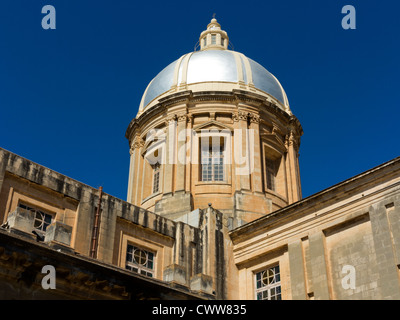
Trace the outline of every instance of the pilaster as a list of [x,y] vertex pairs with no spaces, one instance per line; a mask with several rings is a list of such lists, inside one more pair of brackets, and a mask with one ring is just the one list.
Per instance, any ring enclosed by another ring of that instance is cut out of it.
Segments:
[[251,113],[250,116],[250,126],[249,128],[251,130],[249,135],[253,134],[253,139],[250,144],[249,148],[250,152],[250,158],[253,160],[249,163],[253,165],[251,168],[251,179],[252,191],[262,193],[263,191],[262,185],[261,156],[260,133],[259,131],[260,115]]
[[177,116],[177,149],[178,155],[177,153],[176,174],[176,178],[175,191],[177,192],[181,191],[185,191],[185,175],[186,163],[185,165],[186,159],[186,131],[187,113],[181,114]]
[[172,193],[173,189],[174,175],[173,175],[175,159],[176,139],[176,128],[177,124],[176,119],[177,121],[176,115],[170,115],[165,122],[167,126],[167,138],[165,152],[166,150],[166,162],[164,165],[164,178],[163,180],[164,184],[163,191],[164,195]]
[[140,201],[141,201],[139,192],[141,191],[141,186],[142,176],[137,172],[140,172],[143,165],[143,160],[140,154],[144,144],[143,140],[138,134],[134,139],[130,149],[131,157],[131,165],[133,166],[132,170],[137,174],[132,173],[131,196],[131,202],[136,205],[140,205]]
[[293,131],[290,131],[288,135],[286,135],[285,145],[287,149],[286,162],[286,169],[288,182],[289,196],[289,204],[297,201],[301,199],[300,182],[298,175],[299,175],[298,160],[297,153],[298,155],[298,144],[297,139]]
[[235,127],[234,142],[233,158],[234,168],[234,175],[236,179],[235,187],[237,191],[245,190],[250,191],[250,159],[249,155],[248,148],[249,143],[247,131],[248,127],[247,126],[248,112],[239,111],[233,114],[232,118],[235,123]]
[[325,241],[323,232],[319,231],[309,236],[309,242],[311,265],[311,269],[312,283],[314,291],[314,296],[316,300],[329,300],[330,298],[328,276],[327,271],[327,267],[325,255]]

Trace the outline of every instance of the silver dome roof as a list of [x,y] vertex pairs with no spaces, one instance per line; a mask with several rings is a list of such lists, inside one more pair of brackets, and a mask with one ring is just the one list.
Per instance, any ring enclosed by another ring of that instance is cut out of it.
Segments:
[[145,110],[153,100],[174,88],[178,88],[182,85],[187,85],[187,89],[190,89],[190,85],[202,83],[214,83],[212,82],[239,84],[245,85],[259,90],[273,97],[279,101],[283,110],[290,112],[288,101],[285,93],[279,81],[268,71],[258,63],[238,52],[227,50],[207,50],[203,51],[198,51],[186,54],[163,69],[149,84],[143,96],[140,108],[140,110]]

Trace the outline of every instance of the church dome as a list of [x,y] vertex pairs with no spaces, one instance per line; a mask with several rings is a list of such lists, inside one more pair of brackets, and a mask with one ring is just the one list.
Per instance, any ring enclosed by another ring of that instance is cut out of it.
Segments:
[[290,114],[291,114],[287,97],[283,88],[277,78],[257,62],[247,57],[243,54],[232,50],[228,50],[228,45],[229,41],[226,32],[222,30],[216,19],[212,19],[206,30],[201,33],[199,42],[200,44],[200,50],[185,54],[175,61],[171,63],[160,72],[148,85],[143,95],[140,105],[139,114],[147,110],[157,103],[159,99],[164,97],[169,94],[187,90],[194,92],[207,91],[231,91],[235,89],[249,91],[263,95],[268,99],[275,103],[278,107]]

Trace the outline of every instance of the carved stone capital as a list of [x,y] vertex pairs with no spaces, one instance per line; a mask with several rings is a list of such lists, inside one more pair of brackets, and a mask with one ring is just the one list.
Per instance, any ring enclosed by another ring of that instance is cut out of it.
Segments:
[[193,124],[193,117],[194,119],[193,114],[189,113],[188,113],[187,115],[187,119],[188,123]]
[[260,123],[260,116],[257,114],[251,113],[249,114],[250,118],[250,122],[253,123]]
[[246,112],[240,111],[236,113],[234,113],[232,114],[232,118],[234,122],[241,121],[239,120],[246,121],[247,121],[248,115],[248,113]]
[[286,148],[289,148],[291,146],[295,147],[297,150],[298,144],[298,139],[294,132],[292,131],[290,131],[285,137],[285,144]]
[[144,146],[144,140],[139,136],[135,136],[131,149],[131,150],[134,149],[140,148]]
[[177,115],[177,121],[180,122],[184,121],[185,123],[188,119],[188,115],[186,113],[182,113],[182,114]]
[[165,119],[165,124],[167,127],[170,123],[171,122],[175,122],[177,120],[177,116],[174,114],[172,115],[168,115]]

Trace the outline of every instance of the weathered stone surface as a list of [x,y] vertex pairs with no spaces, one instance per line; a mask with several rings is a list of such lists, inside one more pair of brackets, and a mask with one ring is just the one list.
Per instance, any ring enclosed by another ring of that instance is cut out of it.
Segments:
[[197,274],[191,278],[190,283],[190,289],[193,291],[208,293],[208,294],[212,294],[213,292],[212,277],[209,276],[204,274]]
[[48,242],[55,241],[65,245],[70,246],[71,242],[72,231],[72,227],[66,224],[62,223],[58,221],[55,221],[47,227],[47,230],[46,230],[44,242]]
[[[170,202],[163,203],[171,212],[171,217],[177,217],[173,220],[104,193],[99,202],[99,190],[92,188],[0,149],[4,161],[0,194],[0,215],[3,220],[3,233],[12,236],[22,236],[21,241],[39,246],[46,246],[56,252],[61,248],[61,254],[74,254],[84,257],[90,256],[95,214],[100,204],[99,234],[96,259],[88,260],[115,267],[119,272],[128,273],[135,277],[144,277],[139,274],[125,270],[127,246],[132,244],[153,255],[153,279],[161,289],[162,285],[178,290],[197,292],[202,298],[231,299],[255,299],[254,276],[272,266],[280,266],[280,287],[283,299],[396,299],[400,298],[397,276],[400,262],[400,225],[399,221],[400,193],[398,186],[400,182],[400,157],[317,194],[238,227],[228,232],[243,216],[239,209],[236,216],[215,209],[211,203],[202,209],[183,211],[178,200],[188,201],[188,194],[181,192]],[[44,242],[37,242],[32,234],[34,218],[32,211],[18,212],[17,208],[20,201],[52,214],[53,222],[48,227]],[[0,249],[0,273],[11,275],[12,265],[18,265],[18,270],[30,266],[32,262],[15,254],[4,252]],[[105,292],[119,291],[117,287],[90,278],[82,271],[66,277],[86,286],[97,286]],[[346,275],[342,271],[344,266],[353,266],[355,271],[355,288],[346,288],[342,281]],[[248,200],[260,195],[242,196],[236,199],[238,205],[245,209]],[[51,183],[51,177],[58,177],[58,183]]]
[[18,208],[13,211],[13,212],[9,214],[7,220],[8,226],[9,228],[18,230],[26,233],[31,234],[34,229],[34,219],[35,217],[33,212],[28,210]]
[[186,275],[186,271],[184,267],[176,264],[173,264],[164,269],[163,278],[164,281],[177,283],[183,285],[187,285]]

